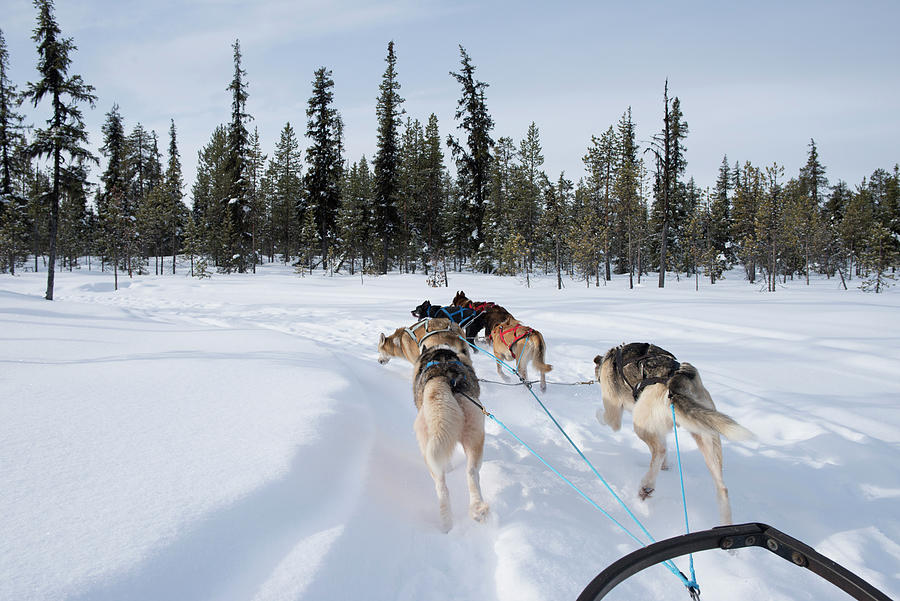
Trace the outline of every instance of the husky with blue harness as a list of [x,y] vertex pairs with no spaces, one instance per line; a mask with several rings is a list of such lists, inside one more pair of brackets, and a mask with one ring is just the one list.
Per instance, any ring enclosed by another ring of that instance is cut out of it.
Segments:
[[469,354],[468,346],[462,339],[466,333],[457,324],[446,318],[424,318],[409,326],[396,329],[393,334],[386,336],[382,333],[378,344],[379,363],[386,364],[393,357],[402,357],[413,364],[424,349],[444,343],[460,353]]
[[484,312],[465,307],[451,305],[447,306],[432,305],[430,301],[426,301],[411,311],[412,315],[419,318],[435,318],[440,317],[449,319],[457,324],[465,330],[465,336],[468,341],[473,343],[475,338],[479,332],[484,326]]
[[444,345],[424,349],[415,364],[413,390],[417,416],[413,427],[423,456],[433,479],[438,498],[441,530],[450,531],[453,522],[448,488],[446,482],[446,469],[457,443],[461,443],[467,459],[466,471],[469,491],[469,515],[476,521],[483,521],[490,510],[482,496],[479,473],[482,461],[484,442],[484,414],[477,404],[480,392],[479,384],[469,356]]

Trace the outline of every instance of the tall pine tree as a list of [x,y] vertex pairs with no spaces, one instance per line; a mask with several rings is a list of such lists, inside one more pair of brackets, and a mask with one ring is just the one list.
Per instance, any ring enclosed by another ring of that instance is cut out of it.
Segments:
[[341,137],[342,125],[339,113],[333,106],[333,91],[334,83],[331,70],[321,67],[315,71],[312,94],[309,99],[306,113],[308,118],[306,136],[311,140],[306,152],[307,171],[304,178],[308,201],[307,211],[312,210],[317,231],[323,269],[327,269],[330,264],[329,251],[337,233],[337,215],[340,204],[340,188],[343,170]]
[[242,55],[238,39],[232,44],[234,67],[233,79],[226,89],[232,94],[231,119],[228,128],[226,169],[228,176],[228,185],[227,196],[222,200],[227,204],[231,225],[231,236],[225,242],[227,248],[222,267],[227,271],[235,270],[245,273],[252,260],[252,236],[250,214],[251,210],[250,181],[248,170],[249,132],[245,124],[253,118],[245,111],[248,95],[247,73],[242,66]]
[[465,146],[453,137],[448,135],[447,144],[456,163],[460,199],[468,208],[467,214],[471,234],[469,252],[481,252],[485,236],[483,224],[486,203],[489,196],[490,184],[491,153],[494,143],[490,133],[495,125],[487,110],[484,90],[488,87],[487,83],[476,80],[474,76],[475,67],[465,49],[460,44],[461,66],[460,72],[450,72],[451,76],[459,83],[462,89],[462,94],[456,105],[455,119],[466,134]]
[[381,265],[382,273],[387,273],[390,257],[390,242],[394,237],[399,224],[398,205],[400,160],[400,137],[401,116],[404,112],[402,108],[403,99],[398,92],[401,86],[397,78],[394,41],[388,43],[388,53],[385,59],[387,66],[383,75],[376,107],[376,114],[378,122],[377,135],[377,147],[374,159],[375,210],[374,215],[376,230],[381,238]]
[[168,160],[165,179],[165,183],[168,200],[168,217],[172,246],[172,274],[176,273],[176,259],[178,247],[179,230],[182,225],[184,218],[183,191],[183,180],[180,156],[177,145],[177,134],[174,119],[170,121],[169,137]]
[[52,164],[52,187],[50,195],[49,247],[48,277],[45,298],[53,301],[53,295],[61,182],[64,154],[74,163],[96,160],[86,147],[88,139],[79,103],[88,103],[92,108],[96,99],[93,86],[84,83],[80,75],[69,75],[68,70],[71,63],[70,54],[77,49],[71,38],[62,38],[60,29],[54,17],[52,0],[35,0],[35,6],[38,10],[37,26],[33,31],[32,40],[38,44],[39,59],[37,68],[41,77],[37,83],[29,83],[24,96],[30,99],[35,107],[48,95],[51,101],[52,113],[45,128],[37,129],[30,150],[33,155],[50,157]]

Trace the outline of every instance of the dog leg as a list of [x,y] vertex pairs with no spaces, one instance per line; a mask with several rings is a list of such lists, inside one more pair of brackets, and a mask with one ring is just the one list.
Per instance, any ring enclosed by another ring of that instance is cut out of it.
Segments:
[[704,458],[707,467],[713,478],[716,488],[720,517],[723,525],[728,525],[732,523],[732,518],[728,490],[724,484],[723,473],[723,461],[721,439],[719,435],[706,435],[692,434]]
[[498,375],[505,381],[509,381],[509,378],[499,361],[496,362],[496,367]]
[[469,513],[473,520],[481,522],[485,519],[489,511],[489,505],[484,502],[480,485],[480,468],[482,463],[484,440],[484,431],[483,416],[478,410],[467,410],[467,421],[461,442],[467,459],[467,476],[469,492]]
[[602,393],[602,398],[604,409],[602,417],[598,409],[597,416],[599,422],[610,426],[613,431],[619,431],[621,427],[623,408],[623,404],[611,398],[605,389]]
[[444,468],[430,456],[427,424],[422,412],[419,412],[414,423],[414,430],[425,462],[434,481],[436,493],[438,498],[439,506],[440,528],[446,534],[452,527],[452,515],[449,498],[449,492],[446,482]]
[[652,494],[655,489],[655,483],[660,469],[665,462],[667,451],[665,437],[657,432],[648,430],[635,425],[635,432],[648,446],[651,452],[651,459],[649,469],[642,479],[639,494],[640,500],[645,500]]

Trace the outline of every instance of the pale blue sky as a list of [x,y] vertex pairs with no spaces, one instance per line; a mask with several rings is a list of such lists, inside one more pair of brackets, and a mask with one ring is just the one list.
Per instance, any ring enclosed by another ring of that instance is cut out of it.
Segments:
[[[671,95],[678,95],[691,130],[687,140],[688,173],[702,186],[712,185],[722,157],[763,165],[778,161],[792,177],[805,161],[809,138],[815,138],[830,181],[842,178],[854,185],[877,167],[891,168],[900,158],[900,80],[898,76],[900,1],[874,2],[558,2],[293,1],[201,0],[197,1],[57,0],[56,15],[64,34],[76,41],[72,70],[97,88],[98,107],[85,111],[93,145],[99,145],[103,115],[117,102],[129,130],[139,121],[160,135],[164,149],[170,116],[175,119],[187,184],[193,183],[197,150],[206,143],[215,126],[229,119],[230,99],[226,88],[232,76],[232,42],[240,38],[249,84],[248,110],[254,117],[266,152],[271,156],[283,124],[289,120],[301,135],[305,130],[305,108],[314,69],[323,65],[334,71],[336,105],[345,120],[347,158],[372,157],[375,149],[375,106],[388,40],[395,40],[399,78],[408,114],[424,123],[433,111],[439,118],[442,136],[456,132],[453,115],[460,88],[447,72],[459,69],[458,43],[464,45],[477,68],[476,77],[488,83],[487,104],[496,124],[494,135],[521,139],[532,120],[540,127],[547,173],[554,180],[562,169],[573,180],[583,175],[582,157],[593,134],[601,133],[631,105],[640,140],[646,140],[661,127],[663,81],[668,77]],[[30,37],[36,10],[25,0],[0,0],[3,30],[10,51],[11,77],[20,88],[36,78],[36,51]],[[30,112],[32,122],[42,123],[49,108]]]

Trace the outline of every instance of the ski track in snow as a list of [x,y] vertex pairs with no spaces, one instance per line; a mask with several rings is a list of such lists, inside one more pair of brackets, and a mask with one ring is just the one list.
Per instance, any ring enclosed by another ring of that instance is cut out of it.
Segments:
[[[547,338],[552,383],[593,379],[593,356],[622,341],[650,340],[697,366],[718,407],[757,434],[756,441],[725,444],[725,473],[736,521],[764,521],[816,547],[894,597],[900,594],[900,520],[896,507],[900,492],[900,386],[891,379],[900,361],[900,295],[837,294],[824,282],[763,295],[744,282],[728,280],[694,293],[693,281],[628,291],[619,280],[600,290],[572,282],[560,293],[549,279],[536,278],[530,291],[514,279],[450,274],[452,290],[427,288],[422,275],[375,278],[296,276],[280,266],[266,266],[258,276],[215,276],[209,281],[149,276],[126,281],[113,293],[108,274],[60,272],[54,304],[39,300],[43,273],[0,281],[0,451],[0,507],[0,599],[250,599],[257,601],[370,598],[408,600],[573,599],[602,568],[635,548],[635,544],[489,420],[481,485],[492,512],[484,525],[468,519],[464,456],[458,449],[448,479],[455,522],[449,535],[439,532],[434,488],[415,441],[409,364],[395,358],[385,367],[375,362],[377,336],[414,321],[408,311],[424,299],[446,304],[458,288],[473,298],[497,301]],[[542,397],[564,428],[658,540],[684,532],[677,469],[661,473],[655,495],[642,504],[635,496],[650,454],[626,420],[620,433],[596,423],[600,386],[552,386]],[[761,550],[747,549],[733,555],[711,552],[694,556],[704,598],[843,599],[839,590]],[[492,412],[629,529],[638,530],[523,389],[484,383],[481,398]],[[692,440],[681,436],[690,517],[695,530],[718,523],[712,483]],[[658,565],[621,584],[608,598],[685,599],[683,587]],[[498,380],[493,361],[482,352],[473,358],[480,377]]]

